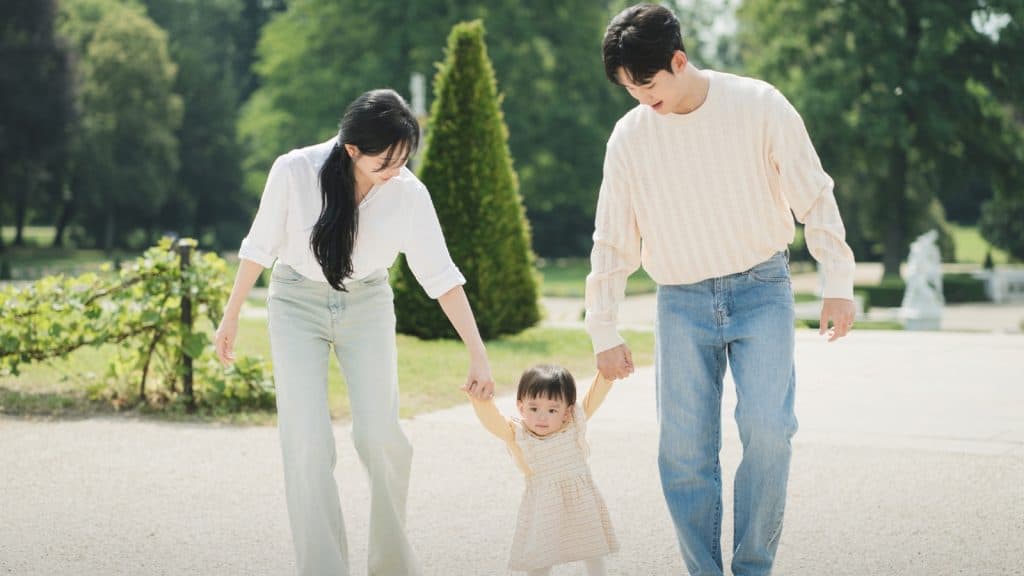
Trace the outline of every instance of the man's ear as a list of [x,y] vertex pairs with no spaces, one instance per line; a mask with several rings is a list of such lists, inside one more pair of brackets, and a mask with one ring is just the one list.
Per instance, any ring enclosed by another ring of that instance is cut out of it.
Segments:
[[672,56],[671,63],[673,74],[677,74],[681,71],[684,70],[688,62],[688,58],[684,51],[676,50]]

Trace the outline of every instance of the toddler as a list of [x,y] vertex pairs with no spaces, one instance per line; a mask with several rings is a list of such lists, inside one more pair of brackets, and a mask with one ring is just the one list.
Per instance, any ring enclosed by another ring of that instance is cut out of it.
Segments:
[[554,565],[583,560],[588,575],[606,575],[604,557],[619,548],[604,500],[593,482],[587,460],[589,449],[585,438],[586,424],[608,393],[611,384],[598,373],[582,402],[577,403],[575,380],[566,369],[552,365],[540,365],[526,370],[520,380],[517,393],[518,418],[510,419],[502,415],[491,400],[471,398],[476,414],[486,429],[504,441],[516,464],[525,476],[526,484],[519,510],[509,564],[511,570],[527,572],[529,576],[548,575]]

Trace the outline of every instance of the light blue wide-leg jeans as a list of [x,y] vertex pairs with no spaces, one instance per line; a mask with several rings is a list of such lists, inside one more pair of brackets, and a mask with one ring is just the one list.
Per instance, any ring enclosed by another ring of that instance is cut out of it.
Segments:
[[277,397],[278,424],[282,449],[286,497],[299,574],[306,576],[345,576],[349,574],[346,535],[334,472],[336,454],[327,398],[327,373],[329,356],[332,346],[348,384],[355,447],[368,473],[371,493],[368,568],[370,576],[417,575],[421,573],[405,532],[405,514],[412,450],[399,425],[397,367],[393,297],[385,269],[366,279],[346,283],[348,292],[336,291],[325,283],[308,279],[280,262],[273,270],[268,296],[268,318]]
[[721,402],[724,372],[730,366],[737,391],[736,419],[744,452],[734,482],[734,532],[732,572],[737,576],[761,576],[770,574],[781,533],[791,454],[791,439],[798,427],[794,409],[795,378],[794,363],[794,308],[787,253],[782,252],[747,271],[687,285],[667,285],[658,287],[656,333],[656,373],[659,426],[659,467],[664,495],[673,520],[684,561],[691,576],[722,576],[723,568],[721,549],[722,481],[719,454],[721,447]]

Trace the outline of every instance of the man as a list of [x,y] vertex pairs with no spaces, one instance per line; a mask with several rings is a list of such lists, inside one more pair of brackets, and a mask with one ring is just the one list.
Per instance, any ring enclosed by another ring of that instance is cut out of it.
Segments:
[[675,525],[683,559],[691,575],[722,575],[721,536],[721,391],[726,364],[731,367],[738,398],[736,414],[744,454],[735,479],[735,523],[732,570],[735,575],[752,576],[770,574],[781,532],[793,436],[797,427],[794,411],[794,316],[787,247],[794,237],[793,215],[804,224],[808,248],[825,272],[820,330],[831,342],[846,335],[853,325],[852,281],[854,261],[832,190],[833,182],[823,170],[799,114],[778,90],[761,81],[697,68],[688,61],[676,16],[663,7],[643,3],[620,12],[608,26],[602,47],[608,79],[624,88],[640,103],[619,120],[608,142],[596,217],[591,271],[586,286],[586,323],[596,351],[598,369],[609,379],[627,377],[633,370],[631,353],[616,330],[617,307],[623,297],[626,278],[641,264],[658,285],[656,333],[656,378],[660,429],[659,466],[663,491]]

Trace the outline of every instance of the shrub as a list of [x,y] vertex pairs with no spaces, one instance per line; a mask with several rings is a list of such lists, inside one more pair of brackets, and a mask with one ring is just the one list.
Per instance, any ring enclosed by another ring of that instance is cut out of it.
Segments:
[[905,287],[903,280],[898,278],[887,278],[877,285],[859,285],[855,286],[855,291],[864,293],[871,307],[898,307],[901,305]]
[[[17,374],[20,365],[65,356],[82,347],[116,344],[118,351],[110,361],[104,381],[89,391],[89,396],[122,406],[140,403],[159,409],[184,405],[214,412],[247,408],[263,409],[273,406],[274,395],[267,363],[257,358],[240,358],[235,367],[225,370],[214,359],[207,332],[182,323],[183,303],[188,296],[194,324],[205,321],[209,330],[216,324],[229,290],[226,262],[213,253],[192,253],[190,266],[184,267],[168,239],[133,261],[125,262],[114,274],[86,274],[76,277],[48,276],[20,289],[8,287],[0,291],[0,374]],[[184,357],[192,359],[195,379],[191,397],[183,393]],[[180,243],[194,246],[194,241],[184,240]],[[115,272],[106,264],[104,272]]]
[[968,274],[958,273],[944,274],[943,281],[943,291],[945,299],[947,303],[958,303],[981,302],[989,301],[985,289],[985,282]]
[[[466,291],[483,338],[519,332],[539,321],[538,294],[528,227],[507,142],[508,133],[499,104],[495,76],[484,43],[484,27],[480,21],[456,24],[449,37],[446,58],[434,80],[435,97],[430,116],[429,131],[419,176],[431,193],[453,259],[467,278]],[[456,333],[438,306],[420,289],[402,257],[393,281],[399,332],[426,338],[455,337]]]

